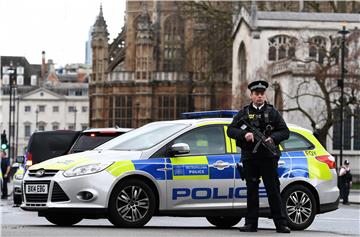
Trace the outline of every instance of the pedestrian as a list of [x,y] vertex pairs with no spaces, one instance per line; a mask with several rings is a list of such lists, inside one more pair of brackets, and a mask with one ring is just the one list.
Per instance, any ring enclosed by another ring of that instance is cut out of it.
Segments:
[[7,156],[6,152],[2,150],[1,153],[1,169],[3,176],[2,194],[1,199],[7,199],[8,195],[8,191],[7,184],[9,182],[9,178],[10,166],[10,161],[8,157]]
[[[266,102],[266,96],[265,92],[268,87],[268,82],[260,80],[252,82],[248,86],[250,93],[251,103],[240,110],[234,118],[227,131],[228,136],[236,140],[237,146],[241,147],[241,157],[247,189],[247,213],[244,226],[238,230],[245,232],[256,232],[258,227],[259,195],[258,191],[261,176],[265,186],[273,220],[276,227],[276,231],[280,233],[290,233],[285,214],[284,206],[280,194],[280,184],[277,171],[278,167],[278,161],[280,157],[280,151],[278,147],[280,142],[289,138],[289,130],[281,115],[273,106]],[[257,140],[244,121],[262,133],[266,135],[266,143],[276,148],[277,153],[272,152],[265,147],[265,145],[261,145],[256,149]]]
[[348,198],[350,189],[352,185],[352,175],[350,169],[350,164],[349,160],[345,160],[343,165],[340,169],[339,174],[339,182],[340,192],[340,196],[343,200],[343,204],[348,205],[349,205]]

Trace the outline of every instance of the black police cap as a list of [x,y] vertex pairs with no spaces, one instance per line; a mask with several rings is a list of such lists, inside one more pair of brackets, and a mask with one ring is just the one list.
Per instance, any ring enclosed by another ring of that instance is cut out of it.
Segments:
[[248,88],[250,91],[259,90],[265,91],[268,87],[268,82],[262,80],[259,80],[251,82],[248,86]]

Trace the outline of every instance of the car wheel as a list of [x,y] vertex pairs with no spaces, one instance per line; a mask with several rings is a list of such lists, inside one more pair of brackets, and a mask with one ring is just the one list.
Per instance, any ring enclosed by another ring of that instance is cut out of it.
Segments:
[[207,221],[211,224],[217,227],[218,228],[229,228],[239,223],[240,222],[242,217],[228,216],[219,216],[215,217],[211,216],[210,217],[206,217]]
[[16,205],[21,205],[22,201],[22,199],[21,195],[19,195],[13,194],[13,203]]
[[285,204],[285,208],[286,216],[288,223],[289,227],[294,230],[301,230],[305,229],[312,224],[316,213],[316,202],[314,196],[311,191],[307,188],[303,186],[299,185],[295,185],[288,188],[283,194],[283,199]]
[[156,203],[155,196],[153,191],[145,182],[138,180],[130,179],[126,180],[115,187],[111,195],[109,203],[109,221],[118,227],[126,227],[130,228],[137,227],[141,227],[145,225],[152,217],[155,210]]
[[73,215],[68,214],[70,215],[50,214],[45,215],[45,217],[48,221],[56,225],[61,226],[71,226],[76,224],[80,222],[83,218],[79,216]]

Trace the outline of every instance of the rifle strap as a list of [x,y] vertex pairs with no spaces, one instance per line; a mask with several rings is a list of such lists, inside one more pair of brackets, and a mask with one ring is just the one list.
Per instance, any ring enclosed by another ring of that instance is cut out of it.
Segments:
[[271,107],[266,104],[265,106],[266,106],[265,110],[264,115],[265,124],[269,124],[270,123],[269,114],[271,110]]

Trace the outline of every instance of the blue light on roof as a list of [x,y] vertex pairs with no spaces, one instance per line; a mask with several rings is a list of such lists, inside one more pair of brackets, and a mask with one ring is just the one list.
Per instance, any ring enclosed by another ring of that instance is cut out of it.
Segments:
[[232,118],[239,112],[235,110],[218,110],[216,111],[208,111],[190,112],[186,112],[181,114],[181,118],[186,119],[192,119],[211,118]]

